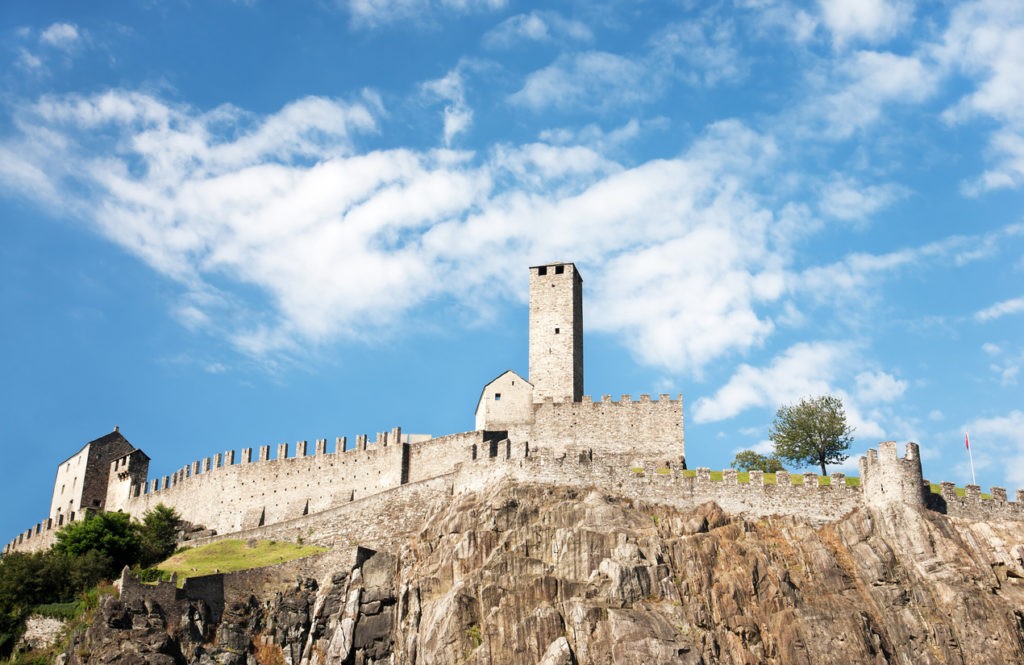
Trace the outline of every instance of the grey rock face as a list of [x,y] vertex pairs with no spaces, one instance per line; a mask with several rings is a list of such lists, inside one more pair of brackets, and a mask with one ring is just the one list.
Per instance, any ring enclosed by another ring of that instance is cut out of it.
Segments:
[[591,492],[547,486],[504,485],[489,492],[456,496],[395,553],[358,551],[355,567],[330,573],[318,583],[309,578],[285,584],[268,599],[228,599],[222,622],[214,628],[198,606],[177,626],[165,626],[156,607],[128,607],[113,599],[104,600],[95,622],[66,655],[68,663],[99,662],[261,664],[506,664],[551,665],[685,663],[695,664],[886,663],[1024,663],[1024,536],[1018,522],[968,522],[901,505],[861,509],[825,527],[794,517],[750,519],[728,515],[712,503],[687,511]]

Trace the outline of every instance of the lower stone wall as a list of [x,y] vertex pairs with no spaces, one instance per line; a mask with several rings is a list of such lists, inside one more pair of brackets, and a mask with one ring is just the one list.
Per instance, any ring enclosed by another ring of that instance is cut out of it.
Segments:
[[261,539],[308,543],[329,547],[346,547],[350,545],[364,545],[375,549],[388,550],[398,546],[410,534],[418,530],[420,525],[444,502],[450,501],[453,490],[454,473],[440,477],[402,486],[317,513],[273,524],[192,540],[189,544],[197,546],[226,539]]
[[752,472],[750,483],[738,483],[736,471],[726,472],[723,481],[711,481],[709,469],[698,469],[694,477],[678,468],[651,463],[633,467],[629,457],[602,458],[586,449],[576,449],[559,456],[531,450],[529,457],[513,456],[507,459],[483,459],[460,465],[454,483],[454,492],[477,491],[509,477],[519,482],[535,482],[590,487],[647,501],[686,508],[713,501],[729,512],[763,516],[776,514],[798,515],[822,522],[835,520],[862,504],[860,488],[846,486],[844,474],[833,474],[831,485],[820,485],[816,473],[798,477],[801,484],[794,484],[788,473],[779,473],[775,484],[763,484],[763,474]]
[[473,447],[476,445],[478,452],[484,442],[484,433],[480,431],[470,431],[431,439],[427,441],[409,445],[407,482],[413,483],[428,479],[451,474],[458,463],[473,460]]
[[[930,509],[951,516],[975,520],[1007,519],[1024,520],[1024,489],[1017,489],[1016,494],[1016,501],[1008,501],[1006,489],[999,487],[991,487],[989,498],[982,498],[980,485],[966,485],[963,496],[958,496],[954,482],[944,482],[940,484],[941,489],[939,494],[929,492],[926,496],[927,505]],[[926,479],[925,484],[930,485]]]

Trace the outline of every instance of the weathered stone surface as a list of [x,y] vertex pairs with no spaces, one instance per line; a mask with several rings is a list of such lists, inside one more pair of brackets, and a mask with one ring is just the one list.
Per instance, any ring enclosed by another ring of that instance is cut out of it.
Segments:
[[901,504],[863,508],[830,525],[793,517],[746,518],[729,515],[713,504],[684,509],[566,487],[507,484],[486,492],[458,495],[397,552],[391,554],[360,549],[347,570],[332,571],[321,580],[282,581],[282,591],[264,601],[230,599],[214,637],[196,616],[178,626],[163,626],[158,608],[104,601],[94,624],[67,654],[69,665],[84,662],[192,663],[238,665],[255,661],[256,644],[274,646],[291,665],[338,663],[567,665],[677,663],[707,664],[872,663],[1024,663],[1024,536],[1017,521],[965,521]]
[[37,614],[27,618],[25,630],[21,638],[19,648],[27,650],[48,648],[55,644],[59,635],[66,625],[64,621],[55,618],[42,616]]

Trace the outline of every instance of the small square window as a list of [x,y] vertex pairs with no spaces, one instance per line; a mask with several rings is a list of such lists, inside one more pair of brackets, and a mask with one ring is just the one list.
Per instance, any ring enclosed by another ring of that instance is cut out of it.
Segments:
[[564,267],[565,266],[559,265],[555,267],[555,273],[558,274],[563,274],[564,272]]
[[538,268],[538,275],[541,276],[545,276],[547,273],[547,268],[546,266],[542,266]]
[[556,326],[554,333],[555,331],[555,334],[560,334],[560,328],[557,328]]
[[500,401],[501,399],[501,393],[495,393],[494,397],[495,401]]

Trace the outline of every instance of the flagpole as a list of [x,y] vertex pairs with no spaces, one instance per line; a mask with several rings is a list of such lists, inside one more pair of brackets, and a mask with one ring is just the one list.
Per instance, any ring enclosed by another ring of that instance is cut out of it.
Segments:
[[970,465],[972,476],[972,484],[977,485],[974,468],[972,451],[971,451],[969,443],[969,433],[965,431],[965,445],[967,449],[969,455]]

